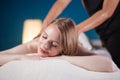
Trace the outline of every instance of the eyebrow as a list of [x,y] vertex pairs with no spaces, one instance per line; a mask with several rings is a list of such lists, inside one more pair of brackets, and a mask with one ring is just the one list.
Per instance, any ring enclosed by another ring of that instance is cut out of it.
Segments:
[[[61,44],[57,41],[53,40],[55,42],[60,45]],[[44,32],[48,37],[48,35],[44,30]]]

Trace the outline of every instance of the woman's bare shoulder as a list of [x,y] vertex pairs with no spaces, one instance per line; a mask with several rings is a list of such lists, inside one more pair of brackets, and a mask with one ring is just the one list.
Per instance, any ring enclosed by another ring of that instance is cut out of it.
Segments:
[[30,52],[32,53],[33,52],[37,52],[38,39],[37,37],[36,39],[34,39],[27,43],[27,47]]

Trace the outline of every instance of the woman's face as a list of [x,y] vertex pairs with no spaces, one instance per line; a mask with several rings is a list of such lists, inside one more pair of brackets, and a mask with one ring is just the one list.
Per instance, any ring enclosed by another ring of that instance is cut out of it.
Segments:
[[39,54],[43,57],[54,56],[59,55],[62,50],[61,44],[60,41],[61,43],[60,38],[60,32],[56,25],[54,24],[50,24],[41,35],[39,38],[38,51]]

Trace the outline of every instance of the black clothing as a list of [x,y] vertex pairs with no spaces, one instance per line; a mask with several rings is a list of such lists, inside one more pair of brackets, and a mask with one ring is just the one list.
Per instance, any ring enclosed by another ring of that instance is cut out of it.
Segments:
[[[113,17],[111,17],[103,23],[97,27],[95,29],[98,34],[104,45],[110,53],[112,57],[114,62],[116,63],[119,68],[120,68],[120,1],[115,11],[112,16]],[[83,0],[85,7],[89,15],[90,16],[91,16],[99,10],[102,9],[103,1],[105,0]]]

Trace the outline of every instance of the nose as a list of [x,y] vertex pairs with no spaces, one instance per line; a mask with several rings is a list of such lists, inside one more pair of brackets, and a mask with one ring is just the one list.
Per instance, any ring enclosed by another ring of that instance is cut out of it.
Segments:
[[45,50],[49,50],[50,48],[50,42],[46,42],[43,46]]

